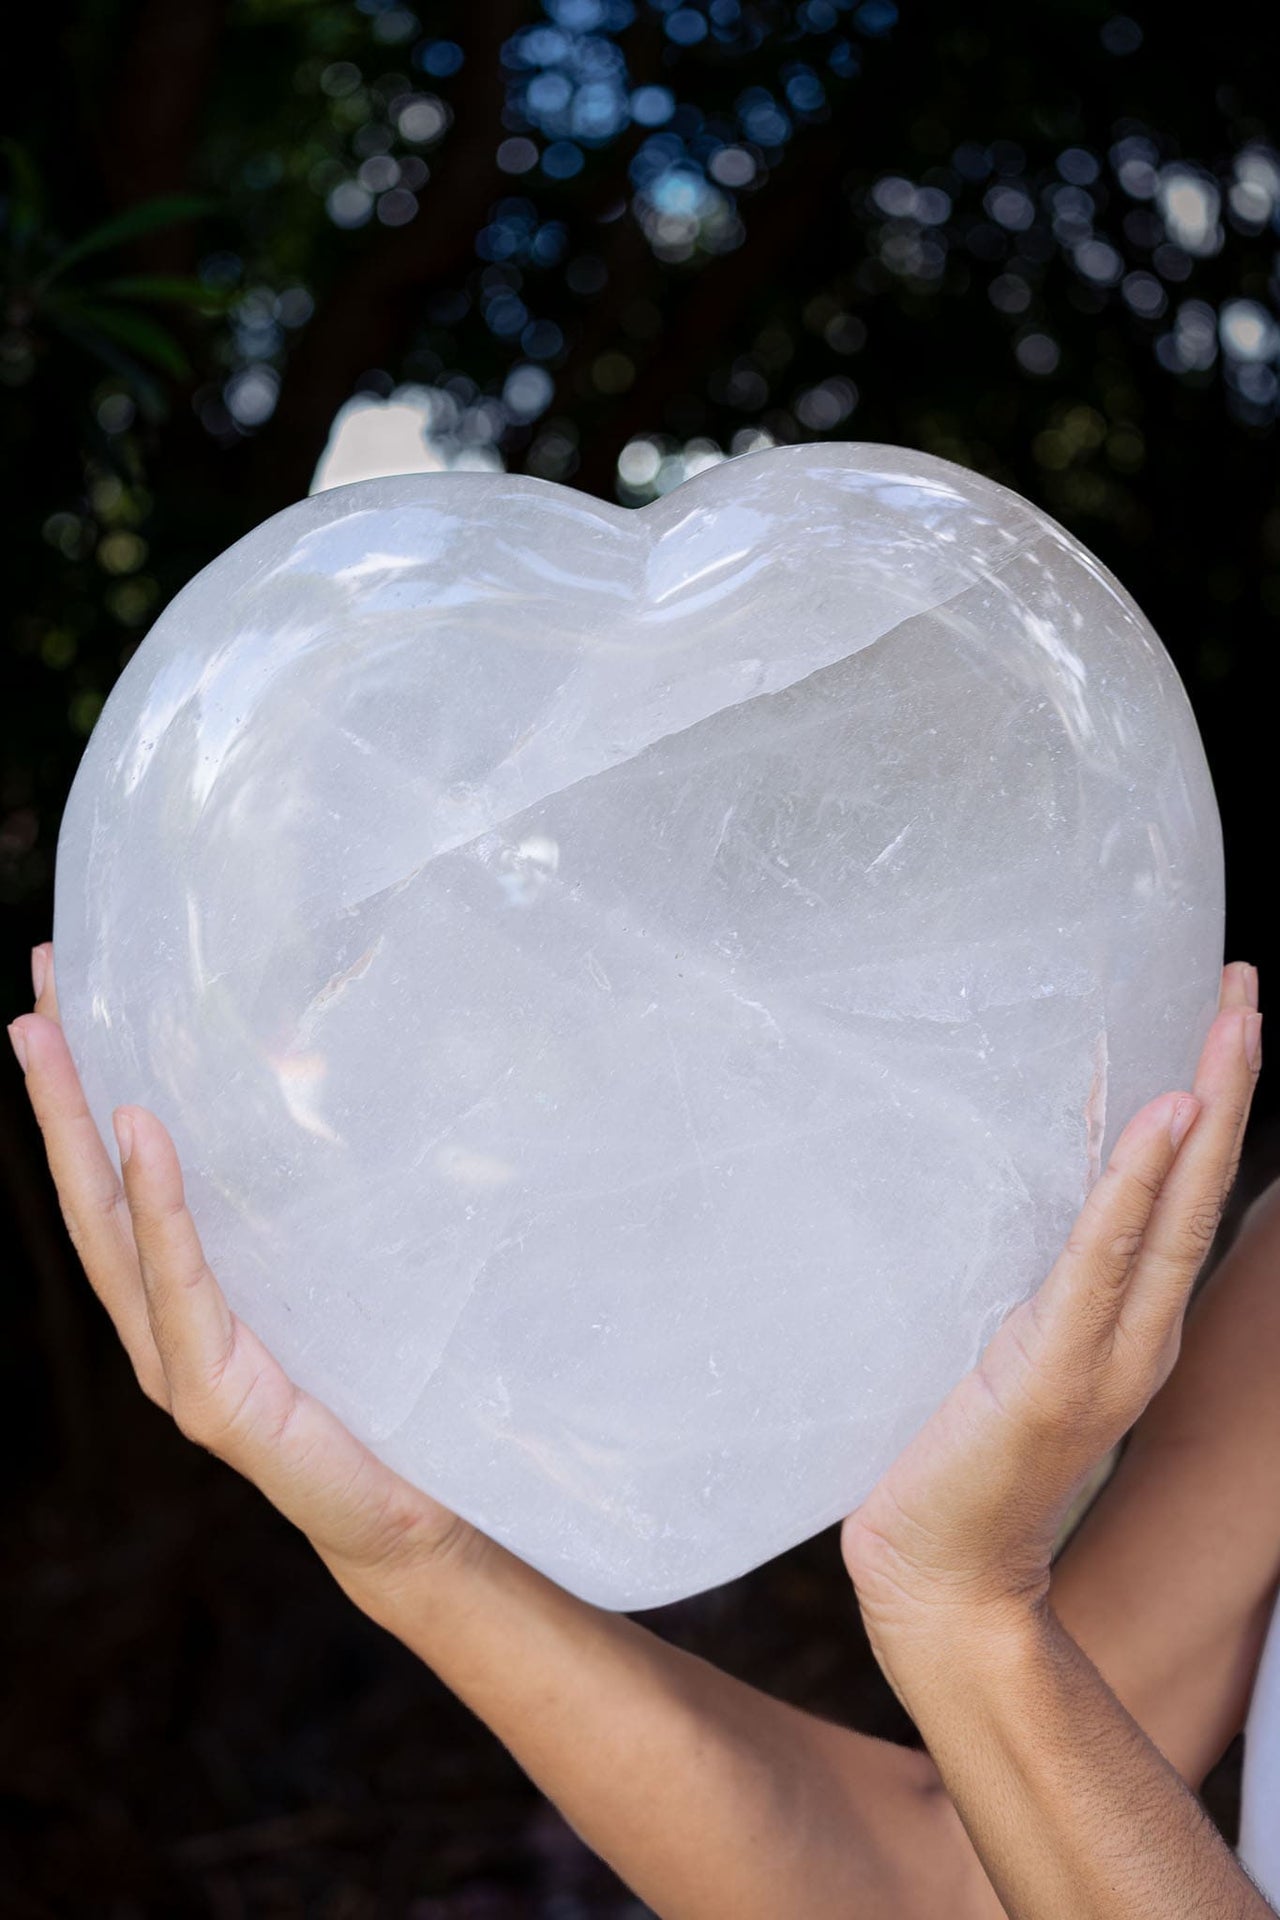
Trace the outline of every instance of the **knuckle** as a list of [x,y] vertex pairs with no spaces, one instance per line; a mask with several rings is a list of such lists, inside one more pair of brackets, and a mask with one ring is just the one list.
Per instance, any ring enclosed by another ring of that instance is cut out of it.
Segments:
[[174,1419],[186,1438],[223,1458],[228,1457],[240,1448],[249,1435],[272,1444],[288,1429],[296,1409],[296,1395],[263,1421],[262,1386],[266,1370],[254,1370],[243,1384],[230,1385],[230,1349],[222,1361],[210,1367],[199,1386],[175,1398]]
[[176,1223],[182,1220],[186,1212],[185,1196],[180,1192],[176,1195],[151,1196],[133,1201],[132,1211],[138,1230],[147,1237],[164,1237]]
[[129,1220],[131,1215],[128,1199],[123,1187],[117,1181],[113,1186],[98,1196],[95,1202],[95,1211],[104,1223],[111,1224],[122,1219]]
[[1188,1250],[1200,1261],[1207,1254],[1216,1236],[1221,1216],[1221,1202],[1207,1200],[1197,1204],[1188,1211],[1183,1224],[1183,1239]]
[[174,1396],[171,1406],[172,1417],[180,1433],[194,1444],[214,1450],[221,1431],[221,1421],[212,1416],[211,1407],[205,1399],[184,1394]]
[[1142,1246],[1143,1232],[1140,1226],[1126,1225],[1111,1231],[1099,1251],[1099,1257],[1095,1264],[1096,1278],[1104,1285],[1122,1283]]
[[146,1398],[167,1413],[172,1411],[167,1379],[159,1362],[134,1361],[134,1371],[138,1384]]
[[1071,1231],[1065,1244],[1065,1252],[1074,1261],[1085,1263],[1092,1257],[1094,1246],[1092,1236],[1078,1224]]
[[253,1423],[258,1436],[273,1448],[281,1445],[294,1427],[300,1410],[302,1397],[295,1387],[268,1416]]
[[1159,1198],[1164,1186],[1165,1174],[1163,1170],[1157,1170],[1145,1165],[1129,1166],[1124,1172],[1124,1179],[1128,1188],[1148,1203],[1148,1210]]
[[1017,1332],[1010,1330],[1003,1354],[987,1353],[976,1366],[975,1381],[999,1414],[1036,1439],[1048,1439],[1059,1433],[1070,1417],[1070,1394],[1059,1374],[1048,1378]]

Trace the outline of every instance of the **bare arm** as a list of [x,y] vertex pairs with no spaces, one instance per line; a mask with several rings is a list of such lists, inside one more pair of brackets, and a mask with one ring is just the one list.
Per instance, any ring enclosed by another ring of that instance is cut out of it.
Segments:
[[1020,1920],[1185,1920],[1193,1914],[1251,1917],[1271,1912],[1171,1765],[1134,1720],[1064,1626],[1052,1603],[1050,1557],[1062,1516],[1085,1476],[1172,1377],[1186,1303],[1235,1171],[1259,1060],[1260,1017],[1240,997],[1251,983],[1238,971],[1224,982],[1224,1006],[1203,1050],[1193,1095],[1162,1095],[1129,1123],[1044,1286],[1007,1318],[972,1373],[965,1378],[845,1525],[844,1551],[877,1657],[922,1732],[1005,1911]]
[[87,1107],[58,1019],[50,949],[37,1010],[11,1028],[72,1239],[148,1394],[172,1413],[182,1431],[244,1473],[304,1532],[352,1599],[427,1662],[494,1731],[580,1833],[657,1912],[676,1920],[856,1914],[866,1920],[981,1913],[986,1880],[926,1755],[836,1728],[782,1704],[665,1643],[627,1618],[595,1609],[564,1592],[412,1488],[373,1458],[324,1408],[294,1387],[248,1328],[233,1318],[204,1259],[185,1201],[176,1151],[159,1120],[139,1107],[120,1110],[133,1128],[123,1188]]
[[1185,1783],[1150,1742],[1051,1611],[1014,1610],[1003,1619],[958,1615],[949,1633],[936,1620],[928,1663],[897,1667],[907,1703],[916,1702],[921,1728],[1011,1920],[1200,1920],[1271,1920],[1273,1911],[1240,1866]]
[[1144,1729],[1190,1784],[1198,1785],[1242,1726],[1280,1572],[1280,1205],[1280,1182],[1251,1207],[1233,1244],[1190,1309],[1181,1356],[1171,1376],[1139,1422],[1114,1474],[1054,1568],[1051,1590],[1055,1611]]
[[[1001,1909],[931,1759],[812,1719],[669,1647],[631,1621],[580,1604],[388,1474],[315,1404],[298,1395],[245,1328],[235,1328],[199,1253],[171,1143],[155,1118],[136,1109],[127,1199],[86,1108],[58,1026],[51,965],[36,1016],[14,1023],[28,1054],[28,1081],[71,1234],[148,1392],[173,1410],[184,1430],[245,1471],[311,1539],[353,1599],[424,1658],[495,1731],[588,1841],[663,1915],[846,1914],[995,1920]],[[1171,1635],[1169,1655],[1152,1657],[1157,1634],[1132,1633],[1128,1521],[1103,1529],[1099,1520],[1134,1481],[1121,1470],[1088,1528],[1054,1576],[1073,1575],[1064,1611],[1092,1609],[1081,1631],[1135,1711],[1161,1713],[1182,1644],[1170,1570],[1185,1547],[1187,1526],[1223,1508],[1222,1480],[1197,1476],[1188,1500],[1165,1488],[1143,1536],[1146,1564],[1165,1572],[1158,1629]],[[1205,1567],[1205,1636],[1231,1597],[1215,1601]],[[1203,1724],[1204,1702],[1188,1695],[1180,1711],[1190,1728]],[[1234,1561],[1223,1587],[1253,1577]],[[1262,1378],[1257,1351],[1240,1359]]]

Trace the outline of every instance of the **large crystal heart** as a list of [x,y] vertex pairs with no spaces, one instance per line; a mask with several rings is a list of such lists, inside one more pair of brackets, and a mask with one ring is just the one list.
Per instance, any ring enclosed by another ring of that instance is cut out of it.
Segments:
[[1195,723],[1173,665],[1131,599],[1077,541],[1013,493],[938,459],[881,447],[823,443],[768,450],[708,470],[639,512],[524,477],[460,472],[373,481],[322,494],[277,515],[207,569],[168,608],[119,679],[83,757],[58,845],[55,939],[67,1033],[104,1138],[113,1103],[146,1104],[173,1132],[204,1243],[232,1301],[292,1371],[394,1466],[577,1593],[615,1608],[664,1603],[738,1574],[849,1511],[1052,1260],[1109,1141],[1143,1101],[1187,1081],[1215,1002],[1223,932],[1220,827]]

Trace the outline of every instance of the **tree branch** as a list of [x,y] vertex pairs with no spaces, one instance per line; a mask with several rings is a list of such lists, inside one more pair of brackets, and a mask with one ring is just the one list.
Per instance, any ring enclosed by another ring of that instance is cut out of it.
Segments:
[[616,498],[615,481],[619,452],[636,433],[662,425],[665,403],[687,383],[704,373],[708,356],[740,332],[742,310],[753,297],[769,292],[774,276],[795,253],[797,234],[821,221],[827,211],[825,202],[844,157],[844,139],[837,125],[814,134],[802,159],[781,171],[775,188],[768,189],[753,206],[743,243],[735,252],[703,268],[692,282],[684,301],[632,388],[604,411],[600,420],[584,438],[583,458],[573,477],[574,486],[602,498]]
[[335,415],[365,371],[394,361],[416,322],[426,292],[458,275],[474,258],[474,242],[489,204],[509,182],[496,163],[508,79],[500,57],[503,45],[528,17],[527,0],[488,0],[474,12],[475,28],[467,44],[463,80],[450,99],[456,119],[416,218],[405,227],[382,231],[323,301],[287,365],[273,422],[253,442],[252,485],[259,513],[267,513],[304,496]]

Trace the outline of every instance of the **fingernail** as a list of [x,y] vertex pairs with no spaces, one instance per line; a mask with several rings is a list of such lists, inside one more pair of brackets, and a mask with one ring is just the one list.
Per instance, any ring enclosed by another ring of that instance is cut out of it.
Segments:
[[1242,968],[1244,989],[1248,1005],[1253,1009],[1257,1009],[1259,1002],[1259,990],[1258,971],[1256,967],[1246,963]]
[[123,1110],[117,1110],[112,1117],[122,1165],[129,1161],[133,1147],[133,1131],[131,1119]]
[[26,1042],[24,1034],[17,1030],[14,1024],[10,1024],[7,1029],[13,1049],[24,1075],[28,1072],[28,1059]]
[[1256,1010],[1245,1013],[1243,1022],[1245,1051],[1249,1066],[1256,1071],[1261,1067],[1261,1034],[1262,1016]]
[[1183,1097],[1176,1104],[1170,1124],[1170,1139],[1175,1150],[1179,1147],[1190,1128],[1200,1109],[1200,1102],[1193,1097]]
[[34,947],[31,954],[31,965],[34,996],[37,1002],[43,993],[47,972],[47,964],[48,956],[44,945]]

